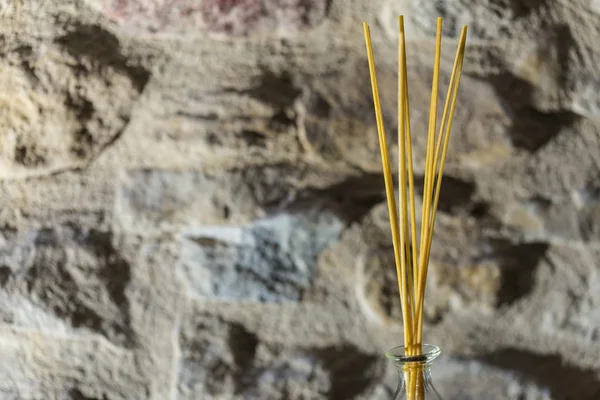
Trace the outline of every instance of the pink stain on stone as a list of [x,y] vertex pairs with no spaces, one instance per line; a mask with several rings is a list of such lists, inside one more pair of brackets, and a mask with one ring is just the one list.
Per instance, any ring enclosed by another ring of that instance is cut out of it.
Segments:
[[319,23],[326,17],[328,0],[103,0],[104,11],[126,29],[135,32],[158,32],[180,34],[199,32],[209,32],[222,33],[235,36],[244,36],[258,30],[291,31],[306,29]]

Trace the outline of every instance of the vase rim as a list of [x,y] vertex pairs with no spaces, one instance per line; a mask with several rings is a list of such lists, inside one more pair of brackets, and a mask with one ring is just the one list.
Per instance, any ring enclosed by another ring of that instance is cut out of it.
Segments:
[[441,350],[438,346],[429,344],[422,344],[422,350],[423,350],[421,355],[406,355],[406,346],[398,346],[391,349],[386,352],[386,357],[391,360],[399,364],[404,364],[423,363],[428,364],[432,362],[441,354]]

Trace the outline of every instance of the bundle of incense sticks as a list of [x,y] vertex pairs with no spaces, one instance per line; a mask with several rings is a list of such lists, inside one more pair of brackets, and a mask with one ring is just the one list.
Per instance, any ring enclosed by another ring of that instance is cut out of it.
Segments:
[[392,173],[382,113],[370,32],[367,22],[363,23],[370,73],[386,191],[404,327],[404,347],[407,355],[422,355],[423,319],[424,299],[430,252],[443,174],[459,87],[466,43],[467,27],[462,27],[446,100],[438,131],[437,127],[442,28],[442,18],[438,18],[434,67],[427,141],[422,211],[419,237],[417,237],[417,227],[412,142],[406,59],[406,43],[404,29],[404,18],[400,15],[398,78],[398,149],[399,153],[398,178],[399,186],[398,190],[399,202],[396,203]]

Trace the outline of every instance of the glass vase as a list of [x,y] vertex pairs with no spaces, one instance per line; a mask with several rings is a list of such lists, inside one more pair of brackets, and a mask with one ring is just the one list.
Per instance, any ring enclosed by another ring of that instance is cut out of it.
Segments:
[[386,356],[391,360],[395,362],[399,375],[399,382],[396,390],[391,400],[409,399],[410,400],[443,400],[443,398],[435,388],[432,380],[431,371],[431,367],[434,361],[441,353],[440,348],[436,346],[423,344],[421,355],[408,355],[404,346],[395,347],[386,352]]

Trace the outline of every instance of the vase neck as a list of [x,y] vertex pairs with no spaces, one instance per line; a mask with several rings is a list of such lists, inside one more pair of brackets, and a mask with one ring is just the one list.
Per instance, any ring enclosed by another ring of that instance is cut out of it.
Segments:
[[397,347],[390,350],[386,353],[387,357],[395,363],[399,373],[399,384],[394,395],[394,400],[398,399],[417,400],[443,400],[442,396],[435,389],[432,381],[431,372],[431,367],[434,361],[440,354],[440,350],[437,346],[429,345],[423,345],[417,351],[413,348],[407,352],[405,347]]
[[423,365],[409,366],[411,367],[403,366],[398,366],[398,372],[402,375],[402,379],[406,380],[410,376],[418,375],[423,378],[423,382],[431,381],[431,369],[430,371],[431,364],[421,364]]
[[410,352],[403,346],[396,347],[388,351],[386,355],[390,360],[394,361],[399,368],[410,368],[415,367],[424,370],[429,370],[431,365],[440,354],[441,352],[438,346],[423,344],[419,349],[415,350],[414,347]]
[[399,370],[400,378],[397,390],[397,396],[393,398],[395,399],[420,400],[441,399],[441,397],[434,387],[429,366],[421,366],[419,367]]
[[419,384],[428,385],[431,381],[431,367],[433,363],[434,359],[424,357],[424,359],[417,361],[400,361],[396,360],[396,365],[403,381],[407,381],[413,379],[417,376],[420,378],[418,380]]
[[430,374],[431,367],[433,363],[429,362],[430,363],[414,363],[408,364],[396,363],[398,370],[403,373],[411,372],[412,373],[426,374]]

